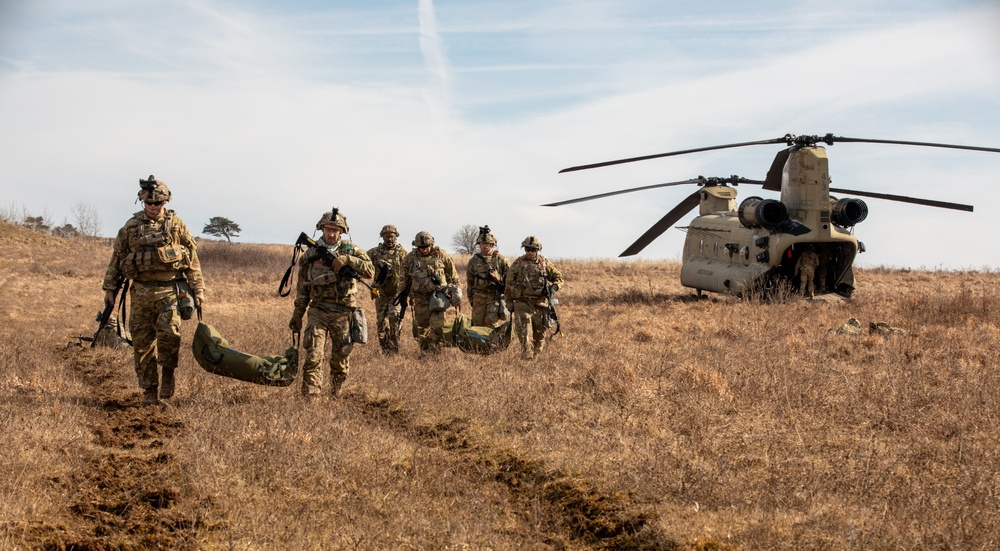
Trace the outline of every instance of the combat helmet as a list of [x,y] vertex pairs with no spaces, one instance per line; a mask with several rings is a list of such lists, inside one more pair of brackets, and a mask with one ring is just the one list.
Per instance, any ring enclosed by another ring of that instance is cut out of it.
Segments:
[[532,248],[540,251],[542,249],[542,245],[539,239],[535,236],[528,236],[521,242],[521,247],[526,249],[528,248]]
[[397,228],[393,225],[389,224],[384,226],[383,226],[381,230],[379,235],[383,237],[387,234],[394,234],[397,238],[399,235]]
[[434,246],[434,239],[432,235],[428,232],[424,231],[419,231],[416,235],[413,241],[412,245],[419,248],[419,247]]
[[479,233],[477,241],[477,244],[485,243],[490,244],[496,246],[497,242],[488,225],[479,228]]
[[171,197],[171,192],[164,182],[156,179],[154,175],[150,175],[147,179],[139,179],[140,189],[138,196],[139,200],[146,202],[170,201]]
[[323,226],[332,225],[340,227],[342,232],[346,233],[350,231],[346,218],[339,210],[337,207],[333,207],[330,211],[324,213],[316,225],[316,230],[321,230]]

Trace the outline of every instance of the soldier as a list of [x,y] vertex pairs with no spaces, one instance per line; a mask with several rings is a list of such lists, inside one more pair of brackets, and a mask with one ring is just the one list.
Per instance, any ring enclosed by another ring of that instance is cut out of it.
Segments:
[[811,245],[806,245],[805,249],[800,255],[795,266],[795,270],[800,276],[800,291],[804,296],[808,295],[808,298],[813,298],[815,289],[814,279],[816,268],[819,264],[819,257]]
[[495,327],[499,321],[507,319],[506,308],[503,304],[503,286],[510,264],[504,256],[495,250],[497,242],[487,225],[480,228],[478,239],[479,250],[469,261],[467,268],[467,293],[472,309],[471,322],[473,326]]
[[388,355],[398,353],[401,321],[399,317],[401,306],[394,303],[399,289],[399,282],[403,277],[403,269],[406,250],[396,242],[399,234],[394,225],[386,225],[379,231],[383,242],[366,252],[373,262],[377,274],[373,286],[380,293],[375,298],[378,337],[381,350]]
[[[443,340],[443,327],[447,305],[442,302],[441,296],[448,286],[453,287],[453,296],[449,298],[453,304],[459,304],[461,300],[457,271],[449,254],[445,251],[434,245],[434,238],[427,231],[421,231],[415,237],[413,244],[414,249],[409,252],[404,260],[404,287],[409,287],[409,301],[412,306],[413,318],[416,327],[415,332],[422,351],[436,352],[440,350]],[[431,298],[435,297],[435,306],[431,305]]]
[[[547,293],[555,293],[565,284],[561,275],[554,265],[539,254],[542,247],[539,238],[529,235],[521,244],[526,253],[511,264],[506,280],[505,296],[514,316],[514,327],[522,348],[522,359],[530,360],[542,352],[545,341],[545,331],[552,321],[548,319],[548,302]],[[529,324],[532,332],[532,345],[530,348],[527,341]]]
[[323,233],[315,247],[308,248],[299,261],[298,279],[293,313],[289,326],[294,333],[302,331],[302,319],[308,308],[308,318],[302,343],[306,353],[302,371],[303,378],[302,395],[309,397],[322,395],[322,365],[327,339],[331,342],[330,366],[331,372],[331,395],[337,397],[349,371],[349,357],[353,347],[351,332],[352,319],[358,307],[355,299],[356,283],[351,270],[364,279],[374,276],[373,264],[364,250],[343,239],[342,234],[350,231],[346,219],[336,207],[322,215],[315,227]]
[[106,292],[105,303],[114,302],[116,291],[125,279],[133,280],[130,297],[133,311],[128,325],[131,332],[138,385],[144,390],[143,403],[147,405],[158,404],[160,398],[172,398],[175,388],[175,371],[179,356],[181,315],[178,309],[178,295],[190,289],[196,306],[200,308],[205,301],[205,288],[195,241],[187,226],[174,211],[165,208],[165,203],[171,199],[171,192],[163,182],[150,175],[148,179],[140,179],[139,197],[145,208],[133,215],[118,232],[113,248],[113,252],[102,287]]

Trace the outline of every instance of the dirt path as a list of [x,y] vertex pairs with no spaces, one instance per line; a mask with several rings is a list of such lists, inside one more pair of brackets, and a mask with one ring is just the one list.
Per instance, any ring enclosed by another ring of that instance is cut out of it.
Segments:
[[66,526],[38,527],[38,539],[46,549],[103,550],[150,549],[197,549],[205,533],[212,529],[211,519],[216,518],[211,503],[192,495],[192,485],[172,453],[171,440],[187,430],[169,406],[142,406],[136,390],[127,386],[121,375],[120,356],[96,349],[69,348],[62,353],[65,363],[77,371],[89,390],[89,398],[81,405],[94,438],[92,443],[75,450],[86,467],[62,482],[71,498],[71,518]]

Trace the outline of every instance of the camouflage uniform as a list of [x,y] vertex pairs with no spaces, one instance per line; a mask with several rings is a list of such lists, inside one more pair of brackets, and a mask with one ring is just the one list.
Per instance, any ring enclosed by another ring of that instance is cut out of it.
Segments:
[[[395,303],[396,296],[399,291],[399,283],[404,277],[403,270],[406,251],[400,244],[394,242],[391,247],[384,242],[366,252],[374,264],[377,273],[385,266],[387,271],[384,281],[377,282],[374,286],[379,292],[375,300],[378,339],[382,351],[388,354],[397,353],[399,349],[399,338],[401,321],[399,317],[401,306]],[[398,237],[398,232],[394,226],[386,225],[381,232],[383,239],[389,231]]]
[[[158,397],[167,398],[173,395],[174,371],[178,362],[180,342],[180,315],[177,307],[179,282],[185,280],[200,304],[205,290],[196,243],[187,226],[174,211],[163,208],[154,219],[145,210],[135,213],[118,232],[102,287],[106,291],[115,291],[122,280],[133,279],[130,296],[132,310],[129,325],[133,346],[138,386],[144,390],[147,403],[156,403]],[[156,189],[151,192],[147,189],[140,190],[140,199],[168,201],[170,194],[164,183],[151,177],[141,182]],[[157,366],[161,368],[163,380],[161,386]]]
[[[445,318],[445,311],[431,312],[430,301],[432,295],[446,286],[458,287],[458,274],[450,255],[445,251],[434,245],[433,237],[427,232],[419,232],[413,242],[414,248],[404,259],[405,271],[403,285],[410,288],[409,297],[412,305],[412,315],[415,326],[415,336],[420,343],[421,351],[439,351],[443,341],[443,326]],[[425,255],[418,250],[419,246],[430,246],[428,251]]]
[[[467,295],[472,306],[471,322],[473,326],[495,327],[498,322],[507,318],[501,305],[503,286],[510,264],[506,257],[493,249],[486,257],[481,250],[470,258],[467,268]],[[480,234],[480,244],[485,243],[495,245],[496,241],[490,233]]]
[[[340,270],[344,265],[353,268],[362,278],[371,278],[374,274],[373,264],[365,251],[342,239],[330,244],[320,237],[316,247],[309,247],[300,259],[293,314],[289,325],[296,333],[301,327],[301,321],[308,308],[308,316],[302,341],[306,354],[302,369],[303,380],[302,393],[308,396],[321,394],[323,378],[321,366],[327,340],[331,342],[330,366],[331,372],[331,393],[336,397],[349,372],[349,356],[353,348],[351,336],[351,320],[354,310],[358,308],[355,298],[357,293],[355,278],[340,274]],[[348,232],[346,218],[335,210],[324,214],[317,226],[319,230],[326,226],[336,226]],[[318,247],[325,247],[335,259],[330,266],[325,264],[318,254]]]
[[[548,301],[544,291],[547,286],[551,292],[556,292],[565,285],[562,275],[554,265],[539,254],[531,259],[527,250],[532,249],[540,252],[541,246],[540,241],[535,236],[530,236],[522,242],[522,247],[526,247],[526,254],[513,262],[507,274],[505,296],[513,314],[515,330],[522,348],[522,357],[529,360],[543,351],[545,343],[545,331],[550,322],[548,318]],[[528,347],[528,330],[530,324],[532,335],[532,347]]]
[[809,248],[800,254],[796,264],[795,269],[800,275],[800,284],[799,289],[802,294],[812,298],[815,290],[814,279],[816,268],[819,264],[819,257],[813,249]]

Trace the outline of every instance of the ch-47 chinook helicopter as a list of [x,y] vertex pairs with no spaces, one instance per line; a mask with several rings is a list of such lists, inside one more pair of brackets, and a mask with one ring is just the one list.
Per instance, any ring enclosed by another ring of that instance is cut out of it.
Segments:
[[[831,192],[972,212],[972,205],[831,187],[826,150],[820,143],[854,142],[922,146],[993,152],[1000,152],[997,148],[919,142],[850,138],[827,134],[823,136],[797,136],[789,134],[779,138],[662,153],[566,168],[561,173],[697,152],[764,144],[784,144],[788,146],[777,154],[763,181],[738,177],[703,177],[626,189],[547,204],[542,206],[558,206],[659,187],[696,184],[702,187],[685,198],[618,256],[634,256],[697,206],[700,214],[684,229],[687,233],[682,256],[681,284],[697,290],[739,295],[751,290],[771,291],[782,281],[788,281],[793,289],[799,285],[794,275],[796,262],[804,250],[812,247],[820,257],[816,288],[820,293],[833,292],[849,298],[854,290],[853,264],[857,254],[866,250],[853,233],[854,226],[866,219],[868,208],[864,201],[854,198],[835,198]],[[740,184],[760,185],[765,190],[780,192],[780,200],[747,197],[737,207],[735,186]]]

